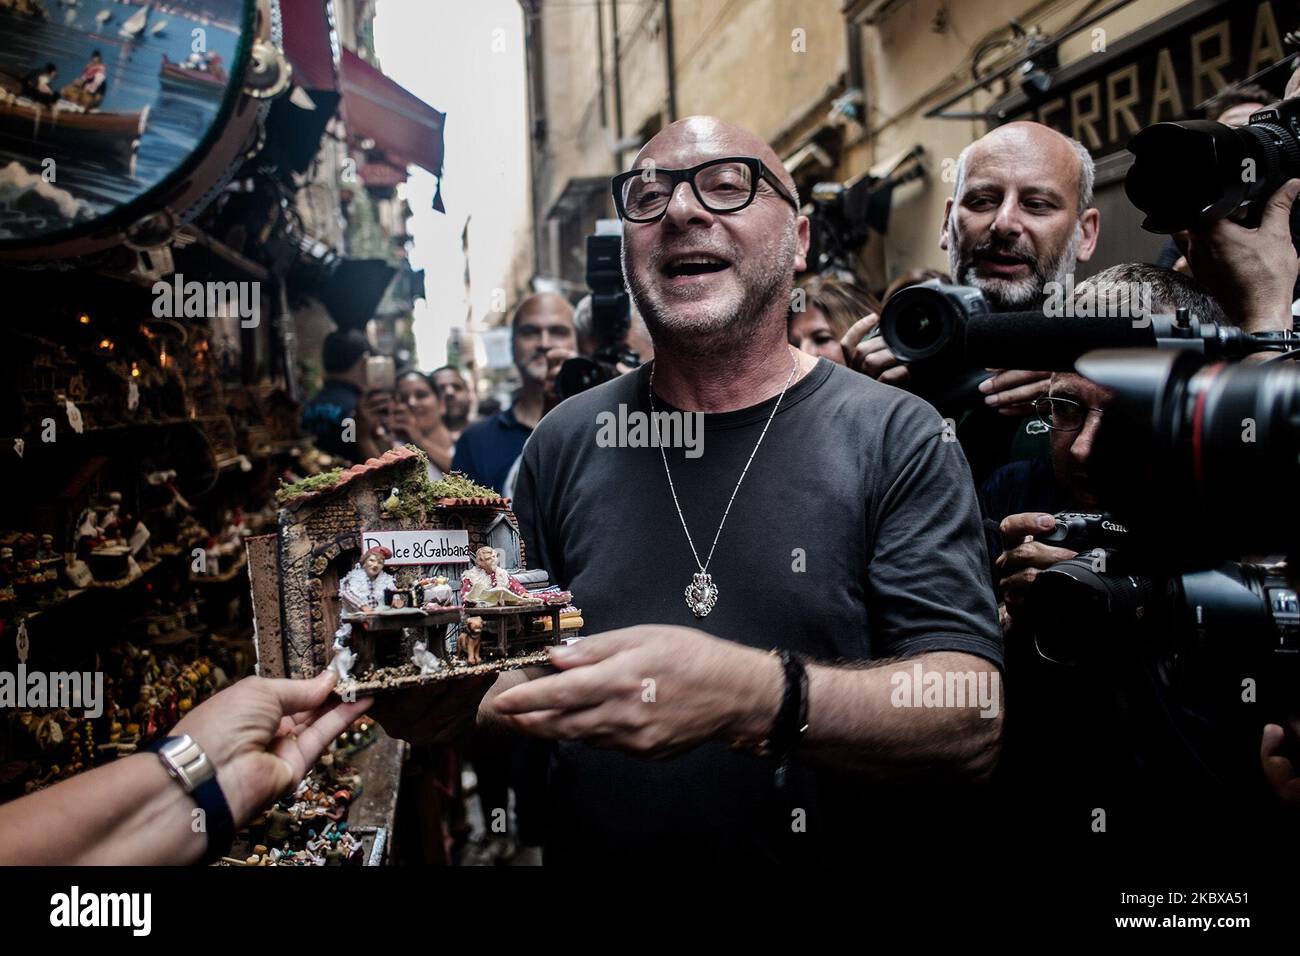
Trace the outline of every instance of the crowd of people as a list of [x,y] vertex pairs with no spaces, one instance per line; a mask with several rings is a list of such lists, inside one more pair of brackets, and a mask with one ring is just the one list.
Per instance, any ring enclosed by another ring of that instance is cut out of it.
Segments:
[[[626,277],[644,364],[562,402],[555,390],[560,365],[589,348],[589,314],[553,292],[528,296],[510,317],[518,389],[508,407],[476,417],[471,384],[459,369],[403,370],[376,386],[364,334],[336,331],[324,343],[325,386],[307,405],[303,422],[323,450],[360,462],[402,442],[421,447],[433,472],[457,471],[514,499],[530,559],[582,600],[590,637],[552,652],[552,664],[417,692],[372,712],[389,733],[416,743],[453,792],[463,755],[473,762],[485,818],[514,801],[515,818],[486,854],[506,861],[518,842],[544,844],[548,863],[608,862],[652,859],[813,860],[850,854],[890,834],[954,832],[996,803],[1009,821],[1087,832],[1090,808],[1195,795],[1195,759],[1175,768],[1178,743],[1132,732],[1139,709],[1110,699],[1091,678],[1045,660],[1020,625],[1026,594],[1041,571],[1077,553],[1036,540],[1063,510],[1096,510],[1091,450],[1114,395],[1076,373],[991,368],[968,405],[946,418],[912,391],[913,377],[879,333],[880,312],[903,287],[934,280],[976,287],[994,311],[1028,311],[1093,257],[1109,228],[1094,202],[1095,164],[1082,144],[1033,121],[1001,125],[963,149],[938,234],[948,273],[911,268],[884,289],[806,272],[809,231],[794,182],[770,147],[751,132],[707,116],[670,124],[641,148],[632,173],[614,179]],[[1288,220],[1300,179],[1278,188],[1256,228],[1225,219],[1173,237],[1164,262],[1115,264],[1073,288],[1110,284],[1151,289],[1151,314],[1180,310],[1252,332],[1291,332],[1298,263]],[[273,797],[364,704],[324,704],[330,678],[302,683],[250,679],[202,704],[179,726],[209,751],[237,823]],[[0,831],[37,833],[34,818],[73,810],[74,790],[104,783],[93,824],[119,834],[84,839],[74,826],[53,850],[0,838],[8,856],[86,862],[190,862],[203,855],[195,840],[133,840],[131,807],[176,802],[152,756],[135,756],[0,809]],[[678,449],[610,448],[593,440],[601,412],[620,408],[702,413],[706,452],[694,460]],[[1288,753],[1298,725],[1259,724],[1251,759],[1275,806],[1300,806],[1300,782]],[[979,706],[916,706],[898,686],[912,675],[960,675],[981,689]],[[1210,110],[1224,122],[1243,122],[1265,91],[1236,90]]]

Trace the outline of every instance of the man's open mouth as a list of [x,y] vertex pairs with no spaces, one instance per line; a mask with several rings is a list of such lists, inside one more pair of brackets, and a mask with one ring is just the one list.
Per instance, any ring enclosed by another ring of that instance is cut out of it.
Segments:
[[661,268],[661,272],[669,278],[675,278],[687,276],[695,276],[719,272],[730,267],[730,263],[720,257],[707,254],[689,254],[669,257]]
[[1010,269],[1022,266],[1031,267],[1031,261],[1027,257],[1003,252],[983,252],[977,254],[977,259],[981,262],[996,268]]

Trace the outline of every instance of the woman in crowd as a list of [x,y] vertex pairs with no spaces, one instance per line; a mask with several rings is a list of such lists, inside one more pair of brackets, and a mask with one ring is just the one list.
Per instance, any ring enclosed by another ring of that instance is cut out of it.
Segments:
[[423,373],[413,368],[400,373],[397,379],[397,399],[391,411],[389,422],[393,435],[398,442],[415,444],[425,452],[429,460],[430,479],[437,480],[450,469],[454,451],[454,442],[444,423],[442,402],[430,378]]
[[868,314],[878,312],[880,306],[869,292],[835,278],[818,276],[801,284],[795,292],[788,322],[788,335],[790,344],[809,354],[826,358],[840,365],[848,365],[841,342],[850,327]]

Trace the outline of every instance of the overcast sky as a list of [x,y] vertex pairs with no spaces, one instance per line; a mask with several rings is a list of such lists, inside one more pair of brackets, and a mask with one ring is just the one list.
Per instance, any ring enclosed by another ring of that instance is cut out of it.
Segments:
[[[426,303],[416,305],[415,328],[419,365],[427,371],[445,362],[447,330],[464,322],[469,304],[478,322],[492,309],[492,288],[504,286],[517,238],[527,230],[527,143],[522,13],[516,0],[378,0],[374,29],[376,51],[384,73],[446,115],[443,192],[446,215],[432,211],[435,178],[413,166],[405,194],[413,212],[409,230],[414,239],[412,267],[426,270]],[[465,298],[461,231],[471,215],[470,238],[471,298]]]

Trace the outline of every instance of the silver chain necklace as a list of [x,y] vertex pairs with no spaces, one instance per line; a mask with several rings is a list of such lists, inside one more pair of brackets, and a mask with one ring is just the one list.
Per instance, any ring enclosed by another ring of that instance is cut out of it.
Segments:
[[701,563],[678,500],[663,444],[660,440],[653,396],[653,382],[655,365],[651,366],[649,389],[649,402],[656,443],[660,448],[670,489],[677,512],[698,569],[684,593],[687,605],[698,620],[704,618],[713,610],[718,598],[718,590],[708,571],[717,543],[735,497],[789,386],[792,382],[798,369],[798,355],[791,350],[793,362],[790,373],[732,492],[705,561]]

